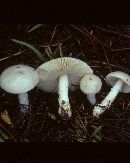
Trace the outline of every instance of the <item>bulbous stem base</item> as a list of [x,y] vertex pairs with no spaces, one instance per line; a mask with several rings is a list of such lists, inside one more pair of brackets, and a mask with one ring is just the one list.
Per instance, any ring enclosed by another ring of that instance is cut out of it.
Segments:
[[120,91],[123,85],[123,82],[120,78],[115,84],[109,93],[101,103],[94,107],[93,114],[93,116],[98,117],[99,117],[100,113],[101,114],[107,109],[111,106],[112,102],[113,102]]

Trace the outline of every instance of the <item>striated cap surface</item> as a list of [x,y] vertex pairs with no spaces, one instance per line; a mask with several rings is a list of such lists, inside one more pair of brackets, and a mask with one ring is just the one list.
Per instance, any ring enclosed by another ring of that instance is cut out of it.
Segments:
[[88,65],[84,62],[78,59],[73,58],[69,57],[62,57],[64,58],[59,58],[51,60],[39,66],[36,71],[38,72],[40,79],[40,80],[37,86],[41,89],[47,92],[56,92],[58,88],[58,82],[59,76],[63,75],[64,74],[68,74],[69,82],[69,87],[71,90],[75,90],[78,86],[81,79],[85,74],[92,74],[93,72],[89,65]]

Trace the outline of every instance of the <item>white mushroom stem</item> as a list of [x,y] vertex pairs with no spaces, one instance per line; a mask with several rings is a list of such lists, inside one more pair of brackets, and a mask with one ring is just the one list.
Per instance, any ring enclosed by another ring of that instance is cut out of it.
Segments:
[[96,101],[95,94],[87,94],[87,98],[90,103],[90,104],[95,105]]
[[23,104],[23,107],[21,107],[21,112],[25,113],[28,109],[29,108],[29,104],[28,95],[27,93],[22,93],[18,95],[19,102],[22,106]]
[[124,82],[120,79],[115,83],[115,84],[109,93],[101,103],[94,107],[93,114],[93,116],[97,117],[101,114],[108,108],[109,108],[112,102],[113,102],[120,91],[122,87]]
[[67,116],[71,116],[70,105],[69,103],[68,92],[69,83],[68,76],[67,74],[63,74],[65,75],[61,75],[59,78],[59,84],[58,88],[59,100],[58,98],[59,102],[59,107],[60,105],[59,110],[60,111],[58,111],[61,116],[62,112],[61,114],[62,110],[62,109],[69,115]]
[[66,73],[65,75],[61,75],[59,78],[59,85],[58,89],[59,99],[59,105],[64,105],[65,103],[65,105],[69,103],[68,92],[69,83],[68,79],[68,75]]

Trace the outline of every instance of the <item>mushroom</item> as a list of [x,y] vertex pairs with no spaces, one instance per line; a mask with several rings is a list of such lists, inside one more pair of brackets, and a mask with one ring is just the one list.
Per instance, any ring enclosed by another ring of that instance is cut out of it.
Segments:
[[104,111],[110,107],[112,103],[115,99],[119,92],[128,93],[130,92],[130,77],[129,75],[125,73],[120,71],[115,71],[117,72],[112,72],[107,75],[106,77],[106,81],[112,86],[113,86],[113,87],[109,93],[101,103],[94,107],[93,114],[93,116],[98,117],[100,117],[98,116],[104,112]]
[[36,86],[39,80],[39,76],[35,69],[29,66],[20,64],[18,65],[11,66],[4,70],[1,75],[0,78],[0,85],[2,89],[10,93],[17,94],[18,94],[18,96],[19,102],[21,106],[20,111],[23,113],[27,112],[29,107],[29,103],[28,96],[27,92],[32,89]]
[[68,89],[72,90],[72,91],[78,88],[81,78],[86,74],[92,74],[93,72],[93,70],[84,62],[78,59],[73,58],[69,57],[61,57],[63,58],[59,58],[51,60],[41,65],[37,68],[37,72],[39,73],[40,80],[37,86],[41,89],[47,92],[58,92],[59,96],[58,100],[59,104],[58,114],[64,119],[67,118],[71,117],[72,114],[69,101],[68,93]]
[[81,79],[80,83],[80,87],[81,91],[85,94],[87,94],[87,98],[89,102],[93,105],[97,102],[96,101],[95,94],[99,92],[102,86],[102,82],[100,78],[97,76],[93,74],[88,74],[90,75],[86,75]]

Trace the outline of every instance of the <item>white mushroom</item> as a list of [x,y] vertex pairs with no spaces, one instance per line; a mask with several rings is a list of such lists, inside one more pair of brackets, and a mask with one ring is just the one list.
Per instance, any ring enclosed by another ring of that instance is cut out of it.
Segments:
[[116,72],[109,73],[106,77],[106,81],[112,86],[113,86],[113,87],[109,93],[101,103],[94,107],[93,114],[94,115],[92,116],[99,117],[99,115],[103,113],[105,110],[109,108],[111,104],[115,99],[119,92],[128,93],[130,92],[130,77],[129,75],[125,73],[120,71],[116,71]]
[[18,94],[19,103],[23,105],[24,107],[21,106],[21,112],[25,113],[28,109],[29,103],[28,96],[27,92],[32,89],[36,86],[39,80],[39,78],[38,74],[35,70],[35,69],[29,66],[18,64],[20,65],[16,65],[8,67],[7,69],[3,71],[0,77],[0,85],[2,89],[10,93],[17,94]]
[[81,79],[80,83],[80,87],[81,91],[85,94],[87,94],[87,98],[89,102],[93,105],[97,102],[96,101],[95,94],[99,92],[102,86],[102,82],[100,78],[97,76],[93,74],[88,74],[90,75],[86,75]]
[[70,90],[74,90],[79,87],[79,83],[82,77],[86,74],[92,74],[93,72],[93,70],[84,62],[78,59],[73,58],[69,57],[61,57],[63,58],[59,58],[51,60],[43,64],[37,68],[37,72],[39,73],[40,80],[38,84],[38,87],[43,90],[47,92],[58,92],[59,96],[59,100],[58,98],[59,103],[59,107],[58,111],[59,115],[64,118],[65,116],[70,117],[71,117],[72,112],[71,111],[68,94],[68,90],[70,87]]

